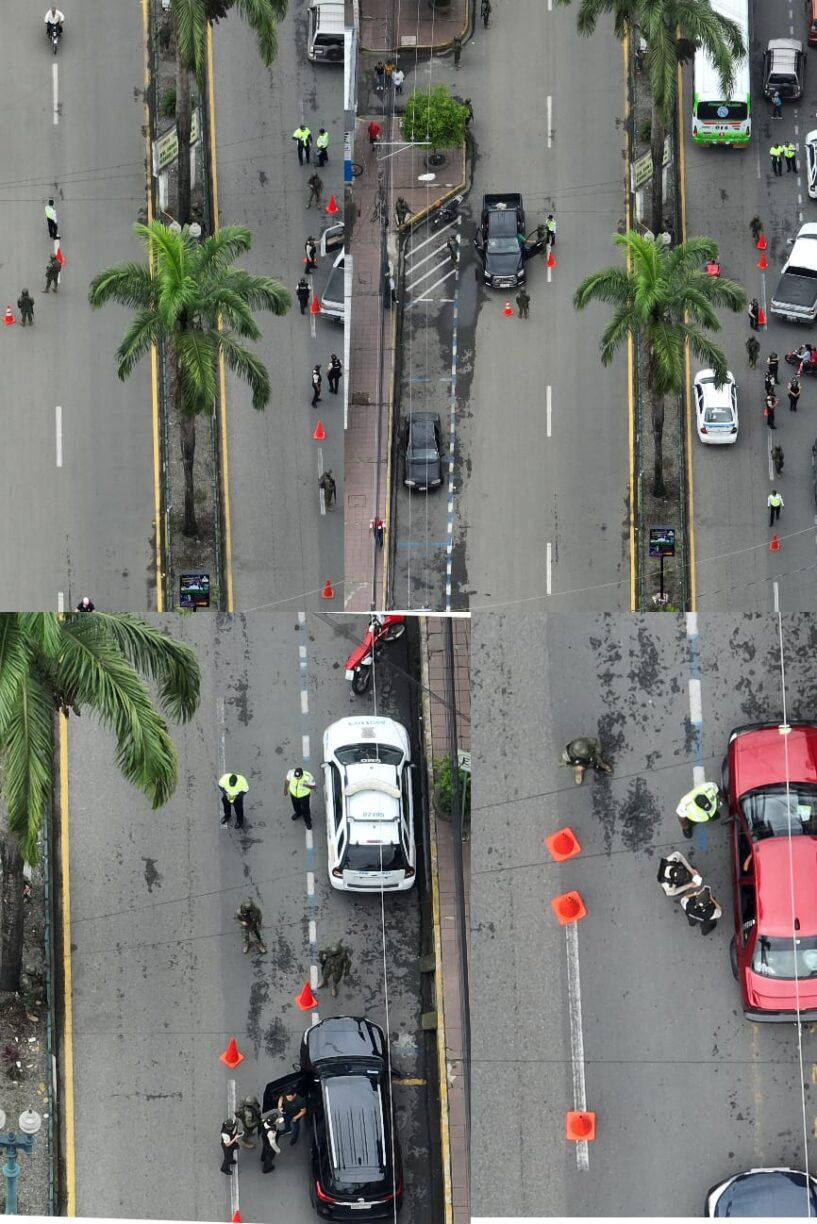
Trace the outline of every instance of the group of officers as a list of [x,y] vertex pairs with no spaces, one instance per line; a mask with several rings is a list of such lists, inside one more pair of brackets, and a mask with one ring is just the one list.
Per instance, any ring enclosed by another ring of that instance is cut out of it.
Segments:
[[[713,930],[722,914],[722,908],[708,886],[703,883],[702,877],[678,850],[661,859],[657,879],[666,895],[678,900],[691,927],[699,926],[702,934],[707,935]],[[704,824],[719,816],[720,792],[716,784],[704,781],[683,796],[676,810],[684,838],[692,839],[695,824]]]

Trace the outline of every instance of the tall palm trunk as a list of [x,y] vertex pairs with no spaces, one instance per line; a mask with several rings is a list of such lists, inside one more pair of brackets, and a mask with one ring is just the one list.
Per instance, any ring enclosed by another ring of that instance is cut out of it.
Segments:
[[192,121],[191,81],[190,73],[177,56],[176,87],[176,123],[179,153],[177,164],[177,206],[176,218],[183,226],[191,221],[191,171],[190,140]]
[[184,519],[182,532],[186,537],[198,537],[198,528],[195,511],[194,464],[196,441],[196,431],[195,416],[184,412],[181,417],[180,429],[181,433],[181,448],[185,482],[184,503]]
[[0,837],[0,870],[2,874],[0,885],[0,928],[2,932],[2,941],[0,945],[0,992],[17,992],[20,987],[22,966],[24,923],[23,918],[23,860],[16,845],[7,833]]
[[663,431],[665,414],[664,409],[664,397],[651,392],[652,404],[652,421],[654,445],[654,470],[653,497],[663,498],[667,495],[663,477]]
[[651,190],[652,206],[651,213],[652,219],[651,230],[657,236],[664,228],[663,169],[665,134],[665,126],[657,104],[653,98],[651,113],[651,143],[652,177]]

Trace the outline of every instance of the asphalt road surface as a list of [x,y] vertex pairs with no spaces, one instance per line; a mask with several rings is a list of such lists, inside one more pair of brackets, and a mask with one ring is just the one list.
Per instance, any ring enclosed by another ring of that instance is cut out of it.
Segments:
[[[116,379],[115,351],[131,316],[114,305],[92,314],[86,298],[89,282],[100,268],[143,255],[131,228],[145,210],[144,41],[140,7],[90,0],[67,12],[65,33],[56,59],[47,40],[43,18],[47,6],[10,0],[4,5],[0,60],[5,97],[4,118],[0,132],[1,201],[3,211],[2,314],[27,286],[35,300],[34,328],[3,327],[4,442],[0,456],[0,516],[4,522],[0,547],[0,606],[11,609],[57,609],[61,597],[67,607],[89,593],[98,605],[143,611],[154,607],[152,423],[149,362],[142,363],[125,384]],[[54,246],[48,235],[43,209],[49,196],[55,198],[65,263],[58,295],[44,295],[45,268]]]
[[[628,470],[628,408],[625,358],[603,371],[597,352],[608,309],[597,306],[578,316],[572,306],[573,293],[585,274],[615,262],[611,236],[623,222],[624,81],[622,52],[604,21],[591,39],[576,34],[576,6],[554,9],[535,0],[516,0],[513,5],[495,6],[491,24],[464,47],[456,92],[472,98],[477,159],[469,201],[473,224],[465,227],[461,282],[473,275],[478,285],[473,313],[462,309],[457,347],[470,358],[457,387],[468,417],[457,438],[462,485],[457,520],[457,545],[465,544],[465,582],[472,609],[534,600],[551,610],[596,609],[623,610],[629,607]],[[556,267],[548,271],[541,255],[528,263],[529,319],[503,317],[504,302],[516,294],[481,287],[481,267],[470,247],[484,192],[521,191],[529,233],[553,211],[557,222]]]
[[[474,997],[472,1004],[472,1191],[475,1215],[622,1216],[701,1216],[707,1190],[722,1179],[752,1166],[805,1164],[803,1091],[810,1166],[815,1162],[813,1079],[817,1053],[814,1034],[804,1030],[802,1072],[795,1025],[753,1025],[744,1019],[728,956],[732,924],[728,830],[717,824],[684,841],[674,812],[680,796],[691,787],[694,763],[718,782],[729,733],[735,726],[783,714],[777,618],[702,617],[696,646],[682,617],[545,616],[532,613],[477,614],[474,623],[473,709],[474,733],[472,932]],[[707,939],[689,928],[678,905],[664,897],[655,879],[660,856],[679,847],[698,865],[723,906],[724,917]],[[813,620],[796,614],[782,619],[788,719],[813,718],[817,693]],[[580,789],[556,759],[571,737],[595,733],[614,767],[613,778],[589,776]],[[565,1140],[565,1114],[582,1096],[597,1116],[596,1141],[578,1145]],[[574,928],[560,928],[549,906],[553,896],[576,888],[589,912]],[[583,846],[580,856],[560,866],[551,861],[542,839],[567,825]],[[692,720],[696,678],[700,679],[700,737]]]
[[[805,340],[813,340],[813,328],[778,320],[768,311],[790,243],[803,221],[817,221],[817,205],[806,195],[804,137],[814,125],[817,81],[807,74],[805,96],[799,103],[785,103],[782,119],[774,119],[762,92],[762,54],[770,38],[791,37],[806,40],[807,24],[804,6],[785,0],[778,5],[752,5],[751,43],[753,118],[752,141],[746,150],[697,148],[690,139],[691,71],[684,76],[685,184],[688,234],[712,236],[719,244],[722,274],[742,284],[749,300],[756,296],[767,314],[768,329],[757,334],[762,348],[757,371],[750,371],[744,344],[751,333],[746,315],[724,311],[718,340],[738,381],[740,428],[737,444],[728,447],[702,446],[692,430],[695,549],[699,609],[798,610],[815,606],[815,510],[811,448],[817,432],[813,418],[817,404],[817,380],[804,378],[798,414],[789,412],[786,386],[793,371],[784,362],[784,354]],[[779,354],[781,381],[774,433],[768,429],[763,418],[765,361],[771,350]],[[800,146],[799,173],[773,177],[768,149],[777,140],[792,140]],[[769,552],[770,532],[766,500],[773,486],[783,494],[785,505],[776,530],[783,547]],[[749,221],[760,217],[768,244],[768,271],[760,271]],[[775,477],[769,458],[772,443],[780,443],[786,456],[783,477]]]
[[[319,1015],[366,1014],[391,1032],[398,1128],[405,1162],[406,1202],[400,1220],[423,1224],[431,1217],[425,1035],[420,1028],[420,898],[418,890],[385,898],[385,952],[379,898],[337,893],[327,883],[320,766],[323,730],[334,719],[373,708],[371,694],[351,702],[341,663],[360,624],[308,614],[306,620],[284,616],[171,618],[163,623],[197,647],[204,674],[201,708],[192,725],[173,734],[180,760],[180,786],[167,808],[155,813],[115,773],[110,741],[90,720],[71,720],[69,753],[71,901],[78,1215],[224,1220],[239,1206],[244,1219],[311,1224],[307,1141],[282,1149],[274,1174],[262,1177],[257,1152],[240,1152],[237,1184],[220,1174],[219,1132],[232,1080],[239,1099],[290,1070],[309,1016],[292,1001],[310,975],[310,921],[319,947],[342,937],[352,950],[353,968],[336,1001],[322,989]],[[416,728],[414,688],[406,678],[408,646],[405,640],[391,647],[379,672],[378,710]],[[313,800],[314,852],[282,793],[285,771],[306,756],[320,787]],[[243,833],[222,829],[216,780],[226,769],[242,771],[250,782]],[[268,957],[243,956],[233,911],[248,894],[262,907]],[[233,1074],[218,1059],[233,1035],[246,1059]]]
[[[320,170],[326,205],[332,192],[342,208],[343,70],[337,65],[313,65],[306,56],[306,7],[295,5],[279,28],[279,54],[271,69],[263,68],[252,32],[236,11],[214,29],[215,99],[220,224],[247,224],[255,237],[247,268],[282,280],[293,294],[292,312],[282,320],[260,312],[258,320],[263,336],[256,349],[271,374],[272,400],[263,414],[254,412],[244,383],[227,376],[228,439],[234,605],[238,611],[318,600],[325,578],[343,581],[343,386],[338,396],[330,394],[326,374],[333,351],[344,361],[344,328],[322,317],[302,316],[293,291],[303,271],[303,247],[308,234],[318,240],[329,219],[324,211],[306,209],[308,179],[315,166],[314,146],[311,166],[300,166],[291,136],[303,118],[315,138],[322,125],[330,134],[329,163]],[[322,507],[317,480],[323,469],[331,469],[337,484],[337,507],[327,513]],[[319,362],[323,373],[322,403],[312,409],[311,370]],[[325,257],[312,279],[320,296],[328,278],[333,257]],[[320,418],[327,436],[324,442],[314,441],[313,432]]]

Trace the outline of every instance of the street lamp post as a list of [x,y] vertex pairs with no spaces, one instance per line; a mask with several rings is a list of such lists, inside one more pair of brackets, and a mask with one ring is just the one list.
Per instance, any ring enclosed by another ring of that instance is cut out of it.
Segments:
[[21,1150],[30,1155],[33,1150],[35,1137],[42,1125],[42,1118],[36,1111],[29,1109],[20,1115],[19,1124],[20,1134],[5,1130],[6,1114],[0,1108],[0,1148],[5,1148],[7,1161],[2,1169],[6,1187],[5,1215],[17,1215],[17,1179],[19,1175],[19,1165],[17,1161],[17,1150]]

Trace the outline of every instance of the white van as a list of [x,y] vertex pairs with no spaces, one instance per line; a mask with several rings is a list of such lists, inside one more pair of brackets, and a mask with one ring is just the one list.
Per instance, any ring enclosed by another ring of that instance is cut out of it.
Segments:
[[344,0],[319,0],[308,7],[308,27],[307,50],[308,58],[314,62],[342,63],[344,58],[344,33],[345,27]]

